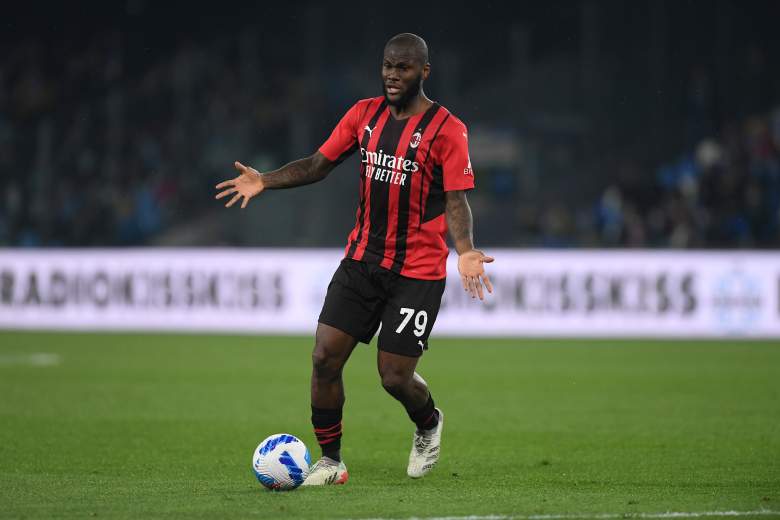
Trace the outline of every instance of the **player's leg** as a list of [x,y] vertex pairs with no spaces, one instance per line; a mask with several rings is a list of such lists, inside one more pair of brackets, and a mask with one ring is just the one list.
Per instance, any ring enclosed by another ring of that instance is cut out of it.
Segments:
[[345,399],[342,376],[343,368],[357,343],[354,337],[329,325],[318,323],[312,359],[311,394],[312,422],[318,442],[321,446],[323,455],[337,461],[341,461],[340,452],[342,411]]
[[358,341],[369,342],[378,327],[381,300],[361,263],[344,259],[336,272],[329,286],[318,324],[312,358],[311,397],[312,424],[323,455],[313,468],[303,485],[343,484],[349,476],[341,459],[342,411],[345,399],[342,377],[343,368]]
[[419,358],[428,347],[428,338],[438,313],[444,288],[444,280],[416,280],[388,274],[386,288],[391,295],[382,316],[382,330],[379,337],[378,367],[384,389],[403,405],[411,420],[416,425],[407,471],[408,475],[415,478],[421,477],[435,465],[439,457],[441,434],[443,426],[443,415],[437,407],[424,379],[415,371]]
[[438,423],[438,416],[432,396],[425,381],[415,370],[419,358],[396,354],[379,350],[378,355],[378,368],[384,389],[404,406],[410,418],[420,431],[431,430],[435,429]]
[[312,357],[311,393],[311,420],[317,440],[322,452],[322,457],[316,462],[304,484],[309,485],[344,484],[349,476],[346,467],[342,461],[340,452],[342,431],[342,411],[345,399],[342,376],[343,368],[358,342],[354,337],[334,327],[319,322],[317,329]]
[[380,350],[378,354],[378,364],[383,386],[387,392],[398,400],[404,406],[411,421],[416,425],[407,468],[407,475],[413,478],[420,478],[430,471],[437,463],[440,455],[441,437],[444,419],[443,413],[436,407],[432,396],[424,380],[415,370],[418,358],[385,352]]

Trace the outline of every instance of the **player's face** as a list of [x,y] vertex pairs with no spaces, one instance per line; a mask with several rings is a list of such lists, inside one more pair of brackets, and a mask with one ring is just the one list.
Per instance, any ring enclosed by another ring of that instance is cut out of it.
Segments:
[[404,107],[420,92],[424,79],[428,76],[429,65],[423,64],[412,55],[404,50],[391,46],[386,49],[384,55],[382,69],[383,91],[388,104],[392,106]]

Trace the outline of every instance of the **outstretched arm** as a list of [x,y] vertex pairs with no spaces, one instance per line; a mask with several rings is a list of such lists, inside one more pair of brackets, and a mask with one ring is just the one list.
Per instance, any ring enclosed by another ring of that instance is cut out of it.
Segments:
[[472,298],[477,297],[484,300],[483,285],[492,294],[492,285],[484,269],[484,263],[489,263],[494,261],[493,257],[488,257],[481,251],[474,249],[473,238],[473,223],[472,214],[466,198],[466,191],[446,191],[446,218],[449,230],[459,256],[458,261],[458,268],[464,289],[471,294]]
[[234,165],[240,173],[238,177],[216,184],[216,190],[224,189],[216,195],[216,199],[220,199],[229,195],[234,195],[225,206],[230,207],[239,199],[243,197],[241,208],[245,208],[250,199],[258,195],[266,189],[285,189],[310,184],[324,179],[336,165],[318,151],[311,156],[294,161],[276,170],[262,174],[252,167],[248,167],[236,161]]
[[284,166],[276,170],[262,174],[262,178],[266,189],[282,189],[295,187],[310,184],[324,179],[334,168],[335,164],[327,159],[320,151],[308,157],[291,162]]

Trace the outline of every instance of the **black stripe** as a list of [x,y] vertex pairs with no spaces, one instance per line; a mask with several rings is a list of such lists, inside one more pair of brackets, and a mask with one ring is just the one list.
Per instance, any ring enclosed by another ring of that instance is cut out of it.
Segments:
[[432,170],[432,178],[429,189],[424,214],[420,222],[427,222],[441,215],[445,210],[445,201],[443,185],[443,171],[441,165],[435,165]]
[[[350,245],[347,255],[348,258],[353,258],[357,247],[362,238],[364,226],[365,200],[365,186],[366,178],[364,174],[365,170],[365,164],[361,160],[360,175],[360,198],[358,222],[359,226],[358,233],[355,240]],[[386,100],[383,99],[368,124],[369,128],[375,128],[377,122],[386,106]],[[362,149],[366,149],[372,133],[365,131],[360,144]]]
[[[389,183],[380,181],[371,184],[369,213],[370,223],[367,246],[363,260],[369,262],[379,262],[384,257],[388,220]],[[375,151],[388,157],[394,157],[396,153],[401,136],[409,120],[396,120],[390,114],[383,127]],[[390,169],[378,163],[374,168],[381,169]]]
[[[412,183],[411,178],[416,173],[412,173],[408,182],[400,187],[396,236],[395,254],[391,270],[400,274],[406,259],[411,188]],[[440,107],[439,103],[434,103],[424,114],[415,130],[422,136]],[[405,160],[415,161],[420,146],[414,148],[409,146],[406,153]],[[423,175],[423,163],[419,163],[419,170],[416,175]],[[422,192],[422,179],[419,187]]]
[[[448,113],[442,121],[436,131],[432,139],[424,160],[421,164],[426,164],[431,151],[433,147],[434,143],[438,136],[441,129],[449,118],[450,114]],[[423,217],[423,190],[421,185],[420,193],[419,208],[419,213],[420,217],[418,229],[420,228],[424,220]],[[432,176],[436,173],[432,171]],[[426,211],[427,209],[427,203],[426,205]],[[430,189],[429,192],[430,195]]]

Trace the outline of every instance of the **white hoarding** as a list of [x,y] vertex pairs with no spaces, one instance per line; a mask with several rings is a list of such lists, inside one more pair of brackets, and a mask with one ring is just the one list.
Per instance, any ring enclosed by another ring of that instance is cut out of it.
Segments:
[[[497,336],[780,337],[780,252],[530,251],[499,249],[489,251],[497,260],[488,267],[496,291],[483,302],[469,298],[460,285],[453,255],[447,265],[450,277],[434,331],[438,335]],[[0,250],[0,329],[152,330],[277,333],[313,333],[330,277],[343,254],[343,250],[279,249],[82,249]]]

